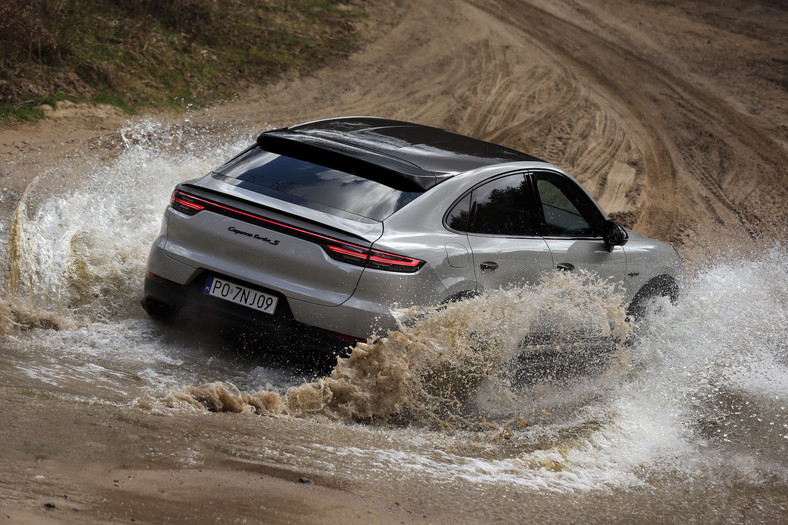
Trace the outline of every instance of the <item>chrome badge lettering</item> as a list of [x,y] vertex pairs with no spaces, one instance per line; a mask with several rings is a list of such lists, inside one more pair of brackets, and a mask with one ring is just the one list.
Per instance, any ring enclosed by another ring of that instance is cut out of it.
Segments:
[[248,237],[266,242],[274,246],[278,245],[281,242],[278,240],[272,240],[267,237],[260,236],[259,234],[253,234],[249,232],[238,229],[232,226],[227,229],[237,235],[239,234]]

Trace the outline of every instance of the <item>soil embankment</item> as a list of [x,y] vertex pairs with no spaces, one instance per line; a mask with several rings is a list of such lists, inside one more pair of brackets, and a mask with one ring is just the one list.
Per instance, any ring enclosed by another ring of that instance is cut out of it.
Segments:
[[[586,186],[611,216],[643,233],[674,243],[685,257],[692,259],[714,247],[726,249],[730,243],[744,243],[746,252],[758,244],[784,238],[788,212],[786,100],[786,11],[776,3],[725,1],[708,8],[704,2],[676,5],[645,2],[576,2],[457,0],[436,5],[411,2],[381,3],[370,8],[370,17],[357,25],[373,41],[345,63],[303,78],[285,80],[207,112],[211,124],[254,121],[262,128],[339,115],[366,114],[422,122],[518,148],[568,169]],[[73,112],[66,103],[45,123],[1,131],[2,180],[7,189],[1,204],[8,211],[32,175],[74,151],[99,148],[94,140],[111,133],[123,120],[107,111]]]
[[[370,42],[344,62],[301,78],[293,77],[188,118],[195,125],[223,127],[256,122],[260,129],[331,116],[369,114],[438,126],[521,149],[567,169],[583,183],[612,217],[647,235],[672,242],[690,265],[701,265],[712,252],[746,252],[785,241],[788,218],[788,83],[788,12],[781,2],[721,0],[717,2],[497,0],[368,1],[369,17],[356,23]],[[128,415],[115,406],[77,404],[16,391],[5,393],[2,430],[4,483],[0,487],[0,522],[32,523],[51,522],[113,522],[134,504],[138,521],[160,522],[200,512],[208,519],[259,518],[258,505],[249,499],[264,493],[271,521],[421,522],[392,501],[371,501],[346,493],[356,491],[328,475],[318,488],[271,479],[268,474],[294,481],[292,474],[239,466],[218,451],[200,468],[157,469],[134,464],[135,453],[151,443],[187,448],[209,430],[201,418],[191,427],[149,414]],[[84,156],[112,156],[123,144],[116,135],[125,118],[106,108],[77,108],[65,103],[43,123],[0,128],[0,226],[4,234],[14,210],[30,181],[58,163],[77,162]],[[46,180],[52,192],[62,191],[80,181]],[[233,431],[253,433],[252,422],[238,420]],[[615,507],[597,511],[599,520],[615,520]],[[452,521],[450,516],[429,516],[431,522]],[[581,507],[574,521],[589,517]],[[56,502],[50,496],[58,489],[63,493]]]

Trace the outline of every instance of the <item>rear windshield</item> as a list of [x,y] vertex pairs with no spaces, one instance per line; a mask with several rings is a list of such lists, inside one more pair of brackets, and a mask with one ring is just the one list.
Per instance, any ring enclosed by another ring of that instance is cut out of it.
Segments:
[[259,146],[253,146],[216,170],[215,174],[246,189],[339,216],[354,216],[381,221],[418,197],[422,193],[401,191],[364,177],[286,156],[262,150]]

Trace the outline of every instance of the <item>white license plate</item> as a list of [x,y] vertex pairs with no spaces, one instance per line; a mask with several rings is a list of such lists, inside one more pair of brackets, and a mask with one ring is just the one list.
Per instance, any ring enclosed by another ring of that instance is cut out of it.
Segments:
[[205,294],[216,297],[263,312],[267,314],[273,314],[279,298],[246,287],[217,278],[213,276],[209,276],[203,290]]

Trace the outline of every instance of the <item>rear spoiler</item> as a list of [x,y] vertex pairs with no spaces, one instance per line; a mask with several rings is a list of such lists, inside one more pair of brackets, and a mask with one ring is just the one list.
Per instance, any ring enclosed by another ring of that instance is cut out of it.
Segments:
[[257,144],[264,150],[335,169],[374,181],[401,191],[410,192],[423,192],[443,181],[445,177],[423,169],[407,161],[356,146],[323,138],[294,132],[287,129],[281,129],[265,132],[258,137]]

